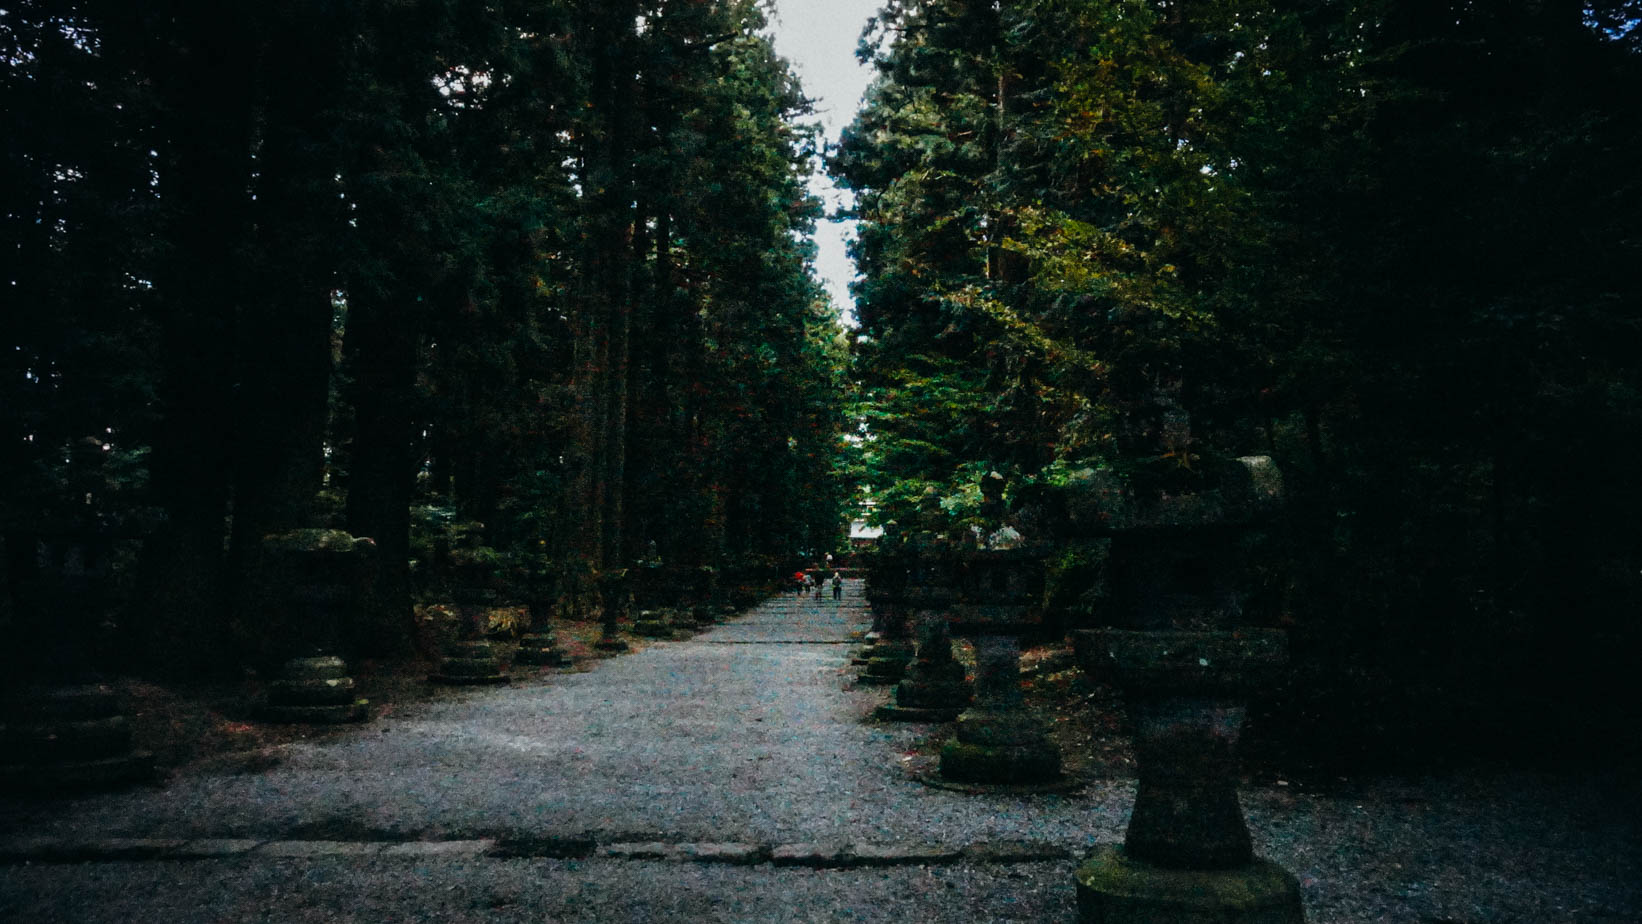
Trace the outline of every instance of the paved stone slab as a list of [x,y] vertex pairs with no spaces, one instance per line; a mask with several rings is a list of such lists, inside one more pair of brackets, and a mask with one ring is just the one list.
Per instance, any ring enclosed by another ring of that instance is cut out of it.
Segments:
[[585,835],[512,835],[498,838],[488,855],[499,858],[540,858],[567,859],[591,857],[596,853],[597,845],[594,836]]
[[848,849],[847,860],[851,866],[888,866],[947,863],[957,860],[961,854],[960,848],[931,845],[852,844]]
[[841,844],[822,844],[798,843],[778,845],[771,850],[771,862],[778,866],[797,866],[817,868],[837,867],[847,865],[847,848]]
[[386,844],[378,842],[308,840],[294,841],[271,841],[253,851],[256,856],[273,857],[306,858],[333,856],[364,856],[382,852]]
[[670,859],[676,855],[677,845],[657,842],[621,842],[599,846],[598,856],[606,858],[625,859]]
[[1072,851],[1061,845],[1038,841],[988,841],[965,846],[961,852],[962,859],[968,862],[987,863],[1020,863],[1064,860],[1072,858]]
[[476,840],[420,841],[389,844],[381,850],[382,856],[421,858],[444,857],[475,857],[488,855],[497,846],[496,839],[477,839]]
[[267,841],[256,839],[214,838],[204,838],[189,841],[169,855],[174,859],[206,859],[239,856],[249,853]]
[[764,862],[769,858],[770,852],[768,846],[738,843],[687,843],[677,845],[676,857],[689,861],[753,865]]

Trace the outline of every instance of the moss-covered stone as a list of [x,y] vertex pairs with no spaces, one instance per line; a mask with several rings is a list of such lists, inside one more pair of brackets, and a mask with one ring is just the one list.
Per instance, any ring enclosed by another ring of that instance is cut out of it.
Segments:
[[483,641],[462,641],[450,646],[436,673],[430,676],[430,680],[436,683],[459,685],[506,683],[509,679],[502,667],[499,656],[491,643]]
[[283,678],[270,684],[269,696],[270,702],[285,705],[335,705],[352,703],[355,698],[354,680],[348,677],[319,679],[293,679]]
[[1170,869],[1142,863],[1128,856],[1120,847],[1100,847],[1075,873],[1080,919],[1085,924],[1304,924],[1298,882],[1293,875],[1268,861],[1258,860],[1237,868],[1220,870]]
[[954,740],[943,746],[940,756],[940,776],[956,782],[1010,785],[1026,785],[1056,781],[1061,778],[1061,760],[1058,751],[1049,742],[1036,742],[1032,744],[1015,746],[989,746]]
[[556,636],[551,632],[530,632],[520,637],[518,648],[514,657],[514,663],[535,666],[562,666],[570,663],[570,659],[558,648]]
[[32,689],[10,705],[0,724],[0,789],[56,790],[108,786],[143,780],[152,777],[153,755],[132,749],[132,731],[111,688],[97,684]]
[[257,712],[260,719],[271,722],[311,724],[333,724],[362,721],[369,716],[365,700],[356,698],[355,682],[348,674],[346,663],[339,657],[324,655],[291,659],[282,667],[280,677],[269,685],[267,701]]

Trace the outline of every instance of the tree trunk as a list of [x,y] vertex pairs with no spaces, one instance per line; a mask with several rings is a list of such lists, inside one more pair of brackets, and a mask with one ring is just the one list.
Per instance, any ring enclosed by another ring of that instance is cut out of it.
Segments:
[[223,549],[233,426],[233,321],[240,294],[237,271],[248,211],[251,41],[248,22],[237,6],[184,4],[176,17],[182,47],[179,54],[155,49],[156,83],[172,117],[159,194],[170,203],[174,249],[154,282],[163,304],[162,336],[164,363],[159,395],[165,413],[153,447],[152,481],[157,502],[166,510],[165,523],[145,549],[146,643],[158,667],[165,672],[192,672],[212,663],[223,625]]
[[263,535],[314,525],[313,501],[322,484],[331,367],[332,291],[335,285],[334,244],[345,226],[338,206],[337,163],[326,136],[326,102],[334,91],[334,49],[310,37],[316,23],[305,17],[300,23],[276,18],[269,32],[264,60],[264,122],[257,162],[257,256],[254,295],[248,300],[239,350],[242,373],[235,476],[233,548],[236,562],[250,562]]
[[409,512],[418,462],[413,452],[413,413],[417,344],[416,325],[403,316],[415,297],[362,294],[351,297],[347,338],[353,382],[352,396],[356,419],[347,505],[347,529],[355,535],[373,538],[377,545],[375,573],[365,604],[363,623],[351,634],[362,653],[392,653],[408,643],[411,609]]

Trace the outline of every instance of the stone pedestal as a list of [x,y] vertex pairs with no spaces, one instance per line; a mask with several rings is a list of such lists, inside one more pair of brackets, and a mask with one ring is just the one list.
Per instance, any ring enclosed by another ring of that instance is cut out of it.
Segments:
[[905,609],[901,604],[894,604],[885,618],[884,634],[863,655],[866,665],[856,681],[863,685],[891,685],[900,681],[917,653],[904,617]]
[[492,642],[481,640],[466,640],[452,643],[446,650],[436,672],[429,677],[431,682],[450,685],[477,685],[506,683],[510,679],[503,670],[498,651]]
[[885,635],[886,615],[892,606],[884,593],[870,589],[867,595],[871,621],[870,628],[863,636],[863,643],[851,659],[851,663],[856,666],[866,666],[877,645]]
[[879,637],[865,654],[866,664],[858,682],[867,685],[887,685],[899,683],[906,675],[917,654],[917,641],[913,636],[912,620],[916,614],[943,615],[951,608],[954,596],[942,559],[935,545],[919,536],[885,566],[891,572],[878,604],[883,610]]
[[895,689],[892,703],[879,707],[874,716],[884,720],[941,723],[953,721],[970,703],[972,691],[963,666],[954,660],[948,622],[943,614],[927,612],[920,615],[918,632],[919,640],[916,657]]
[[952,612],[960,631],[975,639],[976,663],[975,704],[958,717],[955,737],[942,748],[938,781],[976,787],[1036,790],[1068,788],[1076,782],[1063,777],[1060,755],[1043,724],[1026,709],[1020,682],[1020,634],[1035,622],[1042,591],[1044,549],[1025,546],[972,549],[960,553],[956,578],[959,599]]
[[16,790],[55,790],[108,787],[146,780],[153,776],[153,755],[132,749],[132,731],[111,687],[93,683],[27,690],[8,710],[0,731],[0,788]]
[[958,716],[956,736],[943,747],[940,757],[940,777],[946,782],[1023,787],[1062,783],[1060,754],[1041,723],[1025,709],[1019,678],[1020,652],[1018,638],[1012,635],[988,635],[977,638],[976,704]]
[[376,552],[375,541],[336,530],[310,528],[263,536],[259,546],[252,595],[261,625],[267,665],[280,664],[294,653],[321,651],[348,651],[361,641],[364,584]]
[[264,721],[278,722],[326,724],[361,721],[367,717],[367,702],[356,697],[355,685],[343,660],[334,656],[315,656],[292,659],[284,665],[278,678],[270,684],[266,702],[257,712]]
[[644,610],[639,613],[632,630],[634,635],[650,638],[669,639],[674,638],[674,629],[669,618],[669,612],[662,610]]
[[1268,861],[1257,860],[1229,869],[1176,869],[1134,860],[1119,846],[1101,846],[1076,872],[1079,919],[1087,924],[1304,924],[1298,883],[1293,875]]
[[620,569],[600,574],[598,581],[602,607],[601,624],[601,637],[593,644],[596,650],[611,652],[622,652],[630,650],[630,645],[620,637],[620,623],[630,611],[631,595],[625,569]]
[[534,592],[528,606],[531,621],[529,630],[521,636],[513,660],[514,664],[545,667],[557,667],[569,664],[570,660],[558,646],[556,635],[552,628],[551,614],[559,595],[556,591],[544,591],[539,583],[533,582]]
[[567,666],[572,660],[558,647],[556,635],[550,630],[533,630],[520,637],[517,650],[513,660],[515,664],[545,667]]
[[1215,631],[1099,631],[1082,640],[1089,669],[1124,689],[1135,739],[1139,776],[1135,804],[1122,848],[1102,848],[1077,872],[1080,912],[1085,922],[1133,921],[1298,924],[1304,920],[1297,883],[1291,874],[1253,856],[1250,837],[1237,797],[1235,748],[1244,717],[1243,698],[1248,690],[1264,684],[1286,660],[1286,640],[1281,630],[1249,629]]

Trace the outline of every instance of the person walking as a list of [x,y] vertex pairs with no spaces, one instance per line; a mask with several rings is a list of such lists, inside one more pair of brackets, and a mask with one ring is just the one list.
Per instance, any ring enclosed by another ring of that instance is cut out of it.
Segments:
[[831,579],[832,599],[835,601],[841,601],[842,597],[842,578],[840,572],[834,571]]

